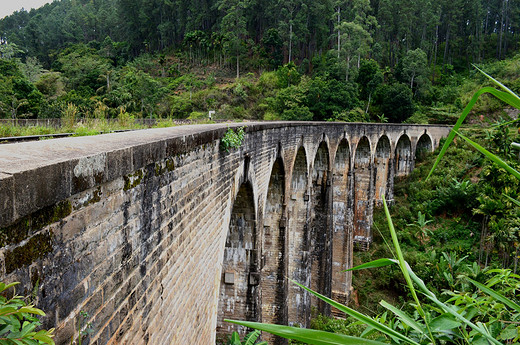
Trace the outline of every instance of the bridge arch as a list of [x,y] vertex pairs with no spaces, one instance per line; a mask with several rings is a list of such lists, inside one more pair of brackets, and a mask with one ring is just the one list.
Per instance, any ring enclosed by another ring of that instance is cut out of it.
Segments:
[[386,193],[389,185],[390,173],[391,151],[391,144],[390,140],[386,134],[383,134],[378,140],[375,152],[374,160],[375,174],[375,191],[374,200],[377,206],[382,203],[382,195],[387,196]]
[[[312,167],[311,186],[311,250],[312,254],[311,261],[311,288],[329,297],[331,293],[331,272],[327,268],[331,260],[332,250],[331,241],[332,235],[331,230],[332,226],[330,217],[332,205],[330,166],[330,151],[326,141],[324,140],[319,145],[315,155]],[[317,306],[319,312],[326,315],[330,313],[330,306],[322,302],[311,297],[311,305]]]
[[370,241],[371,236],[370,229],[370,221],[369,217],[372,213],[371,193],[372,177],[371,145],[367,136],[362,136],[358,142],[356,147],[354,159],[354,206],[353,216],[354,236],[354,242],[359,243],[362,247],[366,248]]
[[[286,220],[283,218],[285,193],[285,173],[282,158],[278,157],[275,161],[271,170],[263,219],[263,228],[261,262],[261,275],[262,279],[260,280],[261,296],[262,322],[270,323],[283,324],[287,324],[286,283],[286,257],[287,253],[286,236]],[[278,342],[270,335],[266,335],[264,338],[272,343]]]
[[[290,186],[290,196],[288,204],[288,221],[289,229],[288,233],[289,241],[289,266],[288,270],[290,278],[306,286],[310,286],[310,239],[308,218],[309,212],[309,194],[308,183],[309,179],[307,154],[304,146],[302,144],[297,150],[292,167],[292,172]],[[307,327],[310,319],[310,297],[294,284],[289,284],[288,290],[289,296],[289,308],[288,312],[290,325],[298,325]]]
[[413,168],[412,149],[411,141],[409,137],[405,132],[399,138],[396,145],[395,154],[395,177],[399,178],[407,175],[411,172]]
[[351,273],[342,271],[351,266],[352,248],[352,238],[351,215],[349,208],[350,200],[350,192],[351,186],[349,182],[351,157],[350,152],[350,145],[345,137],[340,142],[336,151],[332,175],[332,193],[333,205],[332,209],[333,219],[332,250],[332,295],[333,299],[342,303],[346,303],[348,299],[349,291],[351,284]]
[[415,153],[415,159],[419,161],[423,160],[426,155],[433,152],[434,148],[433,145],[433,141],[429,133],[425,130],[425,132],[421,135],[417,141],[417,143],[414,151]]
[[254,276],[258,270],[258,252],[257,223],[254,191],[250,181],[246,180],[240,184],[232,206],[222,262],[221,276],[218,303],[217,338],[236,331],[243,335],[247,328],[223,322],[224,319],[238,316],[245,320],[255,321],[259,320],[258,303],[258,287],[253,280]]

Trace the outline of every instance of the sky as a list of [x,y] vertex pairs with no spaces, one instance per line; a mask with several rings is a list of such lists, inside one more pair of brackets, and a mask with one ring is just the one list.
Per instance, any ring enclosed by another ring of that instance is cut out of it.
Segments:
[[20,10],[22,8],[29,10],[32,8],[38,8],[44,5],[44,4],[52,2],[52,0],[0,0],[0,18],[4,18],[6,16],[11,14],[16,11]]

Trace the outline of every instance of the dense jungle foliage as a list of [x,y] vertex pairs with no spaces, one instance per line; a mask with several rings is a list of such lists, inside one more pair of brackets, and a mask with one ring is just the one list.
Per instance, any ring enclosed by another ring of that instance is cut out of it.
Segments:
[[[30,118],[63,117],[69,109],[81,117],[101,118],[134,117],[206,118],[208,110],[217,110],[214,119],[260,119],[370,121],[451,123],[467,98],[484,81],[472,73],[471,63],[487,63],[486,70],[519,90],[517,52],[520,17],[519,4],[508,0],[393,1],[385,0],[254,1],[234,0],[183,1],[147,0],[57,0],[40,8],[29,11],[21,10],[0,20],[0,116],[4,118]],[[482,101],[480,110],[490,113],[500,111],[502,107],[491,101]]]

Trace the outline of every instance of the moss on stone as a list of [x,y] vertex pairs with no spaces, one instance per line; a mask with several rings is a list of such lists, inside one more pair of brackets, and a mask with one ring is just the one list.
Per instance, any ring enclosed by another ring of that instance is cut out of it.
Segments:
[[163,163],[156,163],[155,166],[155,176],[157,177],[169,172],[173,171],[175,168],[175,164],[173,158],[169,158]]
[[22,246],[17,247],[12,250],[8,251],[4,254],[6,274],[10,273],[17,269],[21,268],[32,263],[38,259],[42,258],[52,251],[52,236],[50,232],[46,232],[35,235],[31,238]]
[[133,173],[125,176],[124,177],[125,184],[124,185],[124,191],[126,191],[140,185],[143,179],[143,171],[140,169]]
[[89,200],[88,204],[91,204],[99,202],[101,199],[102,192],[101,191],[101,187],[98,187],[93,193],[93,195],[91,199]]
[[72,204],[68,199],[54,205],[46,207],[22,218],[12,225],[0,229],[0,247],[13,244],[19,243],[27,238],[32,234],[46,226],[58,221],[59,221],[72,213]]

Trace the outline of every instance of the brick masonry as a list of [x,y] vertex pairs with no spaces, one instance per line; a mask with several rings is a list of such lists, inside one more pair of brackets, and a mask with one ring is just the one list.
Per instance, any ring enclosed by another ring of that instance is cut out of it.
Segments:
[[[245,140],[240,148],[225,152],[220,149],[219,143],[229,125],[223,124],[175,127],[79,138],[68,138],[0,146],[0,275],[3,282],[21,281],[17,294],[29,294],[34,291],[37,305],[47,312],[44,327],[56,327],[56,344],[68,344],[77,330],[81,311],[87,312],[93,331],[84,344],[213,344],[217,336],[237,328],[221,321],[224,317],[307,325],[313,300],[285,279],[289,277],[346,302],[348,298],[351,275],[339,272],[351,265],[353,240],[368,246],[371,239],[370,227],[373,207],[383,193],[392,200],[393,177],[405,175],[413,169],[416,152],[432,150],[449,131],[449,127],[409,125],[280,122],[276,123],[247,123]],[[317,306],[326,312],[327,306]]]

